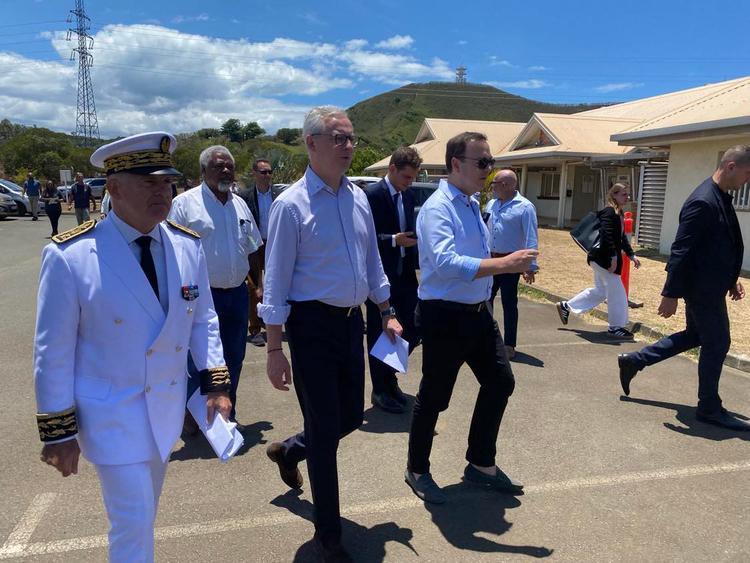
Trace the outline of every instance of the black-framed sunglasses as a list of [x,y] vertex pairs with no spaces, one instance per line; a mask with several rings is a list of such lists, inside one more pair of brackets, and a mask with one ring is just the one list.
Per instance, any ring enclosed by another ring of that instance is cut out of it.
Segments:
[[456,157],[460,160],[466,160],[466,159],[475,161],[477,168],[481,169],[485,169],[492,168],[494,164],[494,159],[491,157],[471,158],[473,157],[460,156],[462,157]]
[[265,175],[271,175],[273,174],[273,170],[258,170],[256,171],[258,174]]
[[330,137],[333,141],[335,146],[345,146],[348,140],[350,142],[353,148],[357,146],[359,141],[356,135],[335,134],[325,133],[319,133],[315,134],[312,134],[312,136],[326,136]]

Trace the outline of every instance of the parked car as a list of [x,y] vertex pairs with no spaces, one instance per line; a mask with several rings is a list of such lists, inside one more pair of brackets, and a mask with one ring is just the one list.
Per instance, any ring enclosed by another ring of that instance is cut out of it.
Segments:
[[106,184],[106,177],[99,177],[97,178],[84,178],[84,183],[89,185],[91,189],[92,194],[95,199],[102,199],[103,195],[104,188]]
[[[29,213],[30,213],[31,207],[28,197],[23,194],[23,188],[8,180],[0,179],[0,193],[10,196],[17,206],[17,214],[22,217]],[[43,211],[43,205],[40,201],[40,211]]]
[[363,176],[351,176],[348,177],[351,182],[356,184],[363,183],[365,184],[365,188],[380,181],[382,178],[377,177]]
[[415,195],[415,218],[421,208],[421,207],[425,202],[434,192],[438,188],[438,183],[424,182],[413,182],[409,189]]
[[11,196],[0,192],[0,220],[4,220],[8,216],[17,214],[17,205]]

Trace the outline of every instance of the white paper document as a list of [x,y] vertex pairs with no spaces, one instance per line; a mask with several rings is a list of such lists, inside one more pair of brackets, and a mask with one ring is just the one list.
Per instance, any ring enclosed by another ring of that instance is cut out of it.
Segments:
[[226,421],[219,413],[215,414],[213,422],[209,427],[206,422],[207,416],[206,396],[201,394],[198,388],[188,401],[187,406],[189,411],[219,458],[221,462],[226,463],[237,452],[244,442],[242,434],[236,429],[236,423]]
[[394,344],[385,333],[382,333],[369,353],[376,358],[395,369],[397,372],[406,373],[408,369],[408,357],[409,343],[398,335]]

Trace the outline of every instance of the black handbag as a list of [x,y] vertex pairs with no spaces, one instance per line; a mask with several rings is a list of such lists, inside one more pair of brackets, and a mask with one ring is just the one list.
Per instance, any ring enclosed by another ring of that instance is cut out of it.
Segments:
[[578,225],[569,232],[571,236],[578,246],[588,254],[600,247],[600,221],[597,213],[592,211],[586,214],[581,220]]

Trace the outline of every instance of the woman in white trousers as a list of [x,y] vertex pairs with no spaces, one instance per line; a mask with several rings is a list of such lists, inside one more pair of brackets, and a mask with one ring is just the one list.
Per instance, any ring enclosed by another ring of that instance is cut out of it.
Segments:
[[622,339],[632,339],[633,335],[626,327],[628,320],[628,299],[621,278],[622,262],[622,253],[627,254],[636,268],[640,268],[640,262],[634,253],[624,232],[622,208],[628,200],[629,192],[627,185],[615,183],[607,193],[607,204],[597,215],[600,222],[600,247],[591,250],[586,258],[594,273],[594,287],[587,288],[568,301],[557,302],[556,307],[562,323],[567,324],[570,312],[580,314],[591,310],[606,299],[607,303],[609,328],[608,335],[613,338]]

